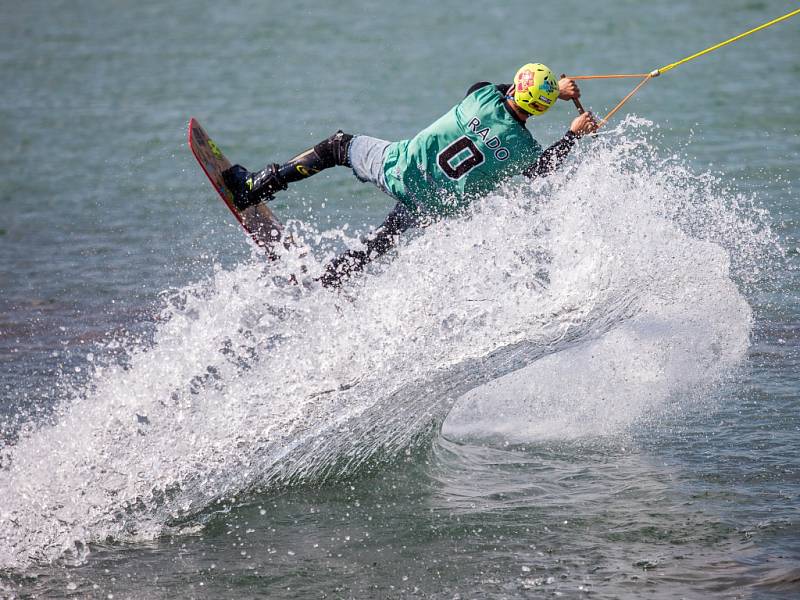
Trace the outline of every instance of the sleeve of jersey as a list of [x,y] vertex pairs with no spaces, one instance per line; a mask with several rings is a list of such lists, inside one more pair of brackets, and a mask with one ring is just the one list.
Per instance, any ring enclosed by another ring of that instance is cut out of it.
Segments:
[[558,141],[543,151],[537,160],[523,171],[523,175],[532,178],[546,176],[559,169],[567,156],[573,147],[578,136],[569,129],[564,136]]
[[468,96],[479,89],[485,86],[490,85],[491,85],[491,82],[487,82],[483,81],[484,82],[478,82],[472,85],[467,91],[464,97]]

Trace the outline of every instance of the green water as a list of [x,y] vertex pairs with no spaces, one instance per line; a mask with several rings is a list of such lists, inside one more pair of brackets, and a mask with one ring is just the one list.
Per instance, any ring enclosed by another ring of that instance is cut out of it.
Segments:
[[[734,257],[734,278],[755,317],[744,367],[707,405],[677,410],[658,420],[602,435],[456,441],[436,432],[420,445],[344,477],[252,491],[205,508],[203,524],[150,539],[108,540],[85,535],[92,552],[75,566],[68,560],[0,571],[0,594],[12,597],[217,598],[522,598],[546,596],[612,598],[794,598],[800,593],[800,519],[798,247],[800,131],[800,17],[680,67],[647,85],[625,109],[653,122],[646,135],[663,160],[675,156],[696,173],[713,172],[730,197],[753,198],[779,243],[764,265],[752,265],[746,251]],[[198,118],[232,159],[252,168],[290,157],[339,129],[393,140],[409,137],[444,113],[475,81],[507,82],[521,63],[542,60],[560,74],[647,72],[796,8],[785,1],[556,3],[340,2],[52,1],[6,4],[0,24],[0,292],[0,412],[9,449],[20,423],[40,419],[87,383],[88,351],[114,331],[150,334],[156,326],[164,292],[252,260],[246,238],[208,185],[184,143],[189,116]],[[362,232],[380,222],[394,202],[340,168],[293,187],[272,205],[283,219],[310,223],[322,231],[343,227]],[[602,115],[632,88],[629,81],[583,82],[583,104]],[[545,146],[562,136],[575,112],[571,104],[563,102],[531,126],[535,137]],[[736,260],[765,272],[764,279],[739,277]],[[47,481],[47,461],[30,479]],[[1,522],[0,540],[10,535],[13,522]],[[175,363],[202,359],[174,355]],[[225,456],[241,449],[218,447]]]

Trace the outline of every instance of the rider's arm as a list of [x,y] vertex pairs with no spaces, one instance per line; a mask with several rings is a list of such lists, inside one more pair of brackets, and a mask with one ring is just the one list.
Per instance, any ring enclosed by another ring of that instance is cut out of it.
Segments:
[[561,139],[543,151],[537,160],[523,171],[523,175],[532,178],[549,175],[560,167],[567,156],[575,144],[575,141],[579,136],[569,129]]
[[583,135],[597,131],[598,124],[591,112],[584,112],[573,119],[570,128],[562,138],[543,152],[534,164],[524,170],[523,174],[531,178],[548,175],[559,168],[573,147],[577,138]]

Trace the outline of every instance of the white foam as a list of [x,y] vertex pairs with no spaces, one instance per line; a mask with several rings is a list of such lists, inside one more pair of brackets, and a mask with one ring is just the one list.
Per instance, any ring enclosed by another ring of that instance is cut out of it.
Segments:
[[[489,381],[500,381],[464,397],[448,423],[449,431],[467,436],[501,432],[513,439],[609,433],[627,425],[653,405],[692,386],[712,384],[742,360],[753,317],[731,274],[744,283],[772,238],[760,214],[740,198],[718,191],[712,178],[695,178],[677,163],[664,162],[639,135],[648,124],[630,120],[616,132],[599,139],[565,172],[533,185],[519,181],[481,202],[473,216],[438,224],[401,247],[393,261],[380,264],[341,295],[280,283],[303,260],[319,273],[320,265],[290,254],[280,264],[265,266],[261,257],[165,296],[163,315],[151,342],[130,348],[126,365],[103,365],[99,355],[90,385],[76,392],[54,425],[31,432],[10,449],[10,466],[0,473],[0,565],[13,568],[66,556],[82,561],[88,541],[153,537],[222,500],[271,486],[335,476],[407,448],[444,418],[455,399]],[[300,228],[298,236],[321,238],[316,231]]]

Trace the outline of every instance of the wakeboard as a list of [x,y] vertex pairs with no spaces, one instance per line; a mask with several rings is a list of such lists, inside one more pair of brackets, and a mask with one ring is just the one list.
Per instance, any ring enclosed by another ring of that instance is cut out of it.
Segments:
[[230,162],[196,119],[190,118],[188,133],[188,141],[189,147],[217,193],[245,230],[259,247],[263,247],[271,259],[277,258],[273,250],[276,244],[282,240],[283,228],[279,220],[267,206],[265,202],[261,202],[242,211],[238,210],[233,201],[233,193],[225,184],[221,173],[232,166]]

